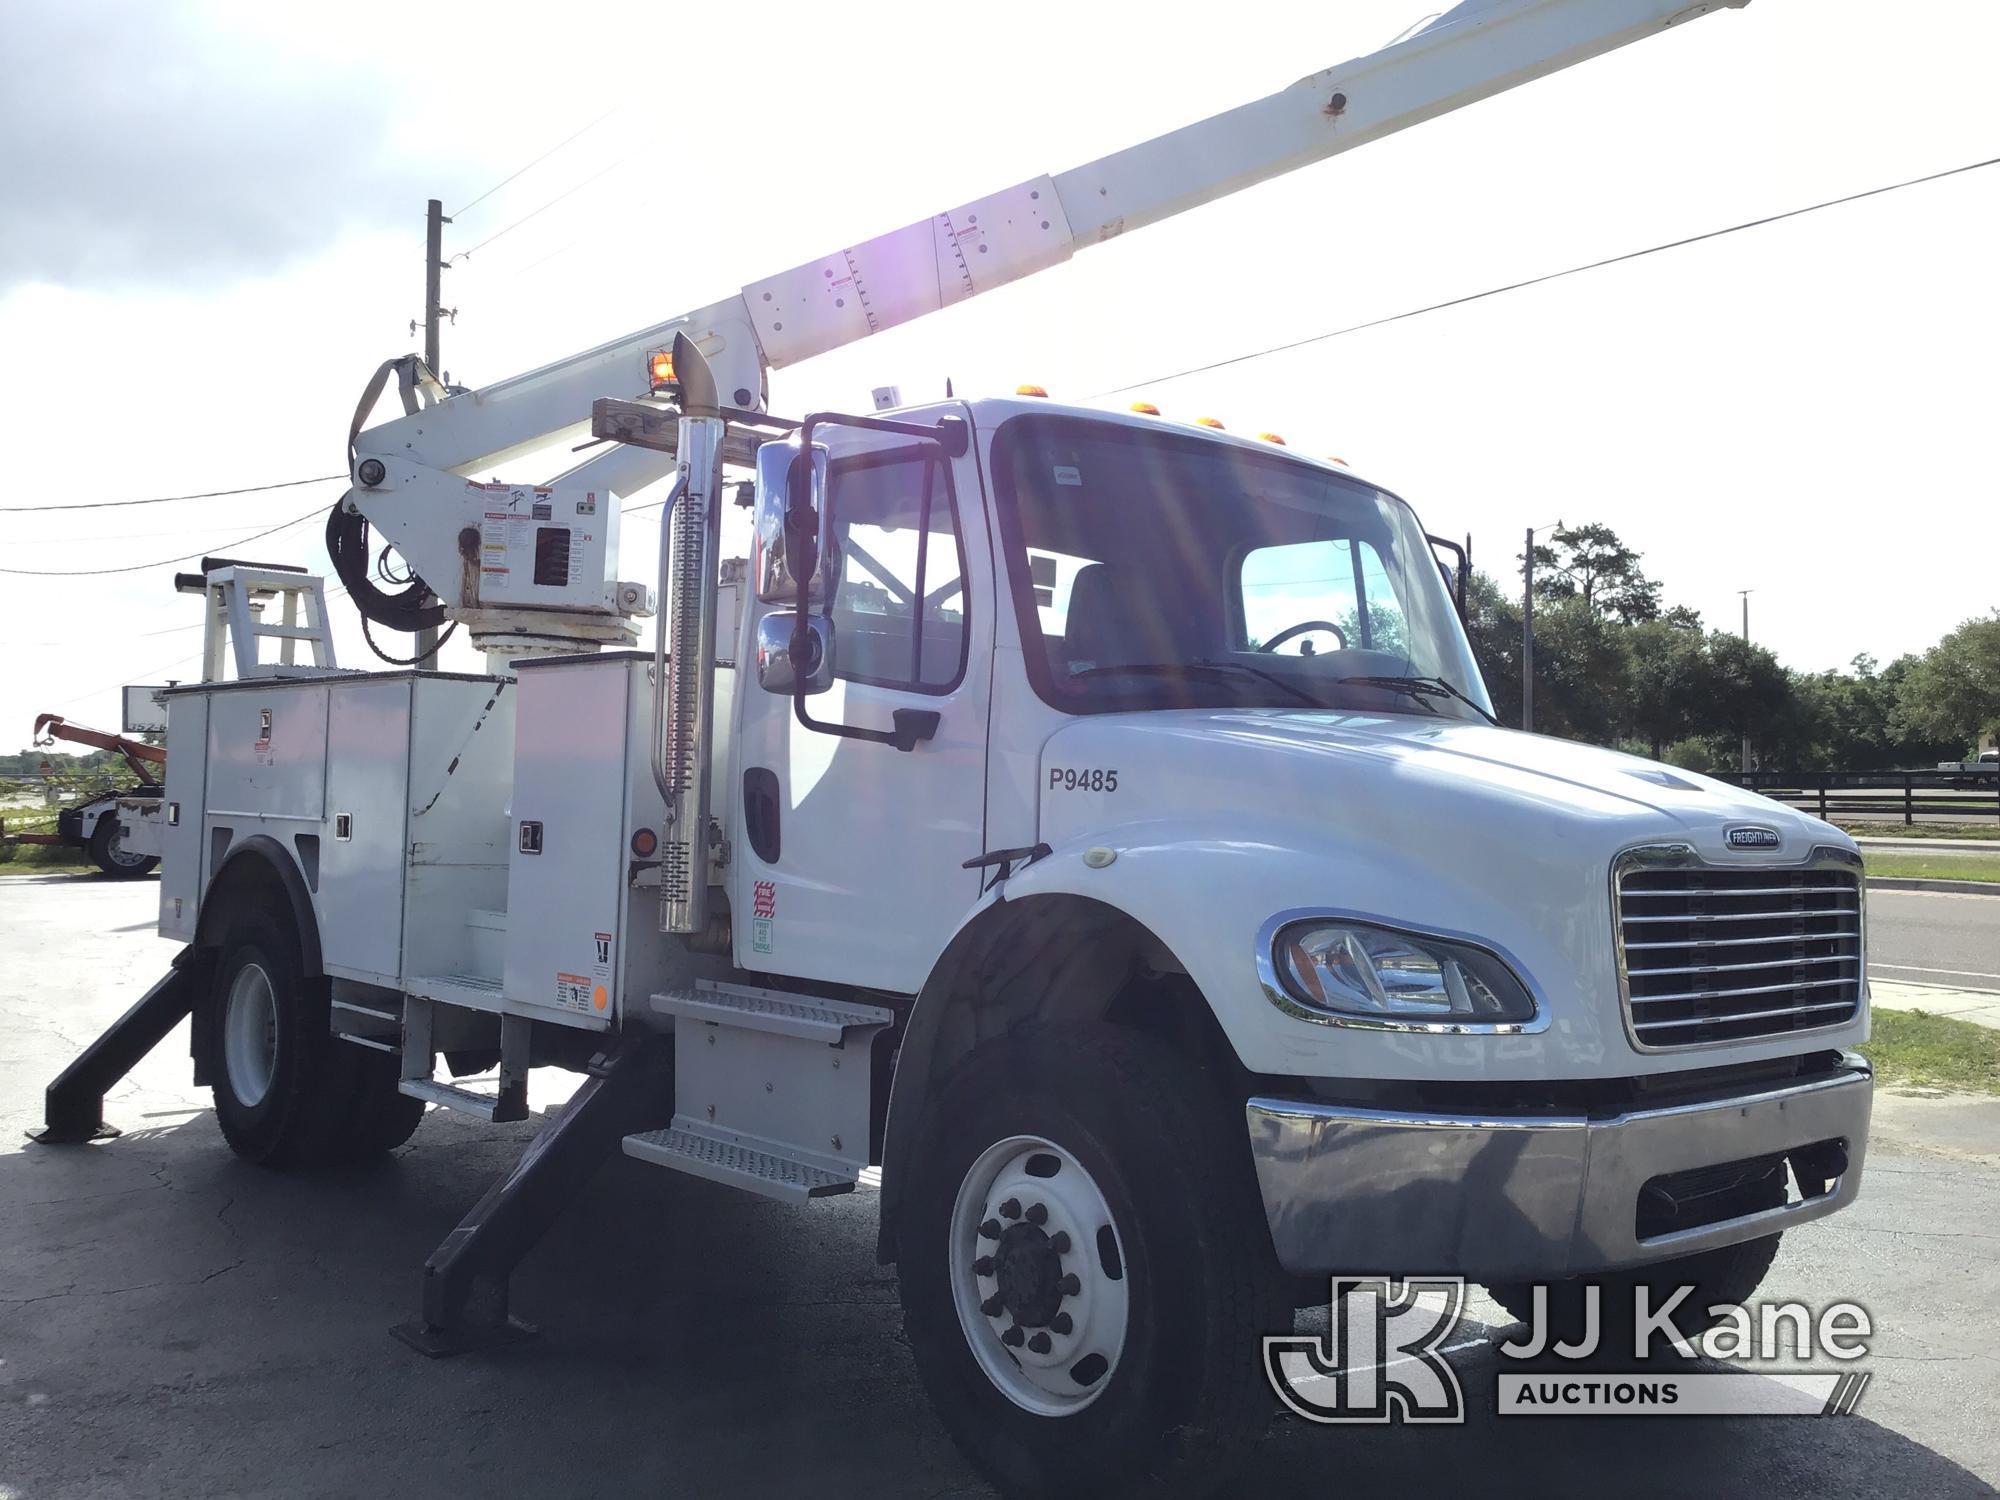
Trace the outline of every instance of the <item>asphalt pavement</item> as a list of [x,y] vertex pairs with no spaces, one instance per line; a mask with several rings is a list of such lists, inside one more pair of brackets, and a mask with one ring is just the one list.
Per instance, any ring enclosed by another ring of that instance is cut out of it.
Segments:
[[1875,977],[1969,990],[2000,991],[2000,895],[1870,890],[1867,895],[1869,969]]
[[[230,1157],[188,1072],[184,1031],[156,1050],[107,1104],[121,1138],[80,1148],[27,1146],[45,1083],[162,970],[172,949],[151,934],[154,883],[0,876],[0,1500],[169,1495],[982,1495],[927,1407],[902,1337],[893,1270],[874,1263],[872,1190],[793,1210],[619,1158],[604,1169],[516,1275],[515,1310],[544,1327],[542,1338],[498,1353],[427,1362],[385,1332],[416,1311],[421,1261],[532,1135],[533,1125],[489,1127],[435,1112],[396,1156],[371,1168],[297,1177],[260,1171]],[[1852,1298],[1872,1310],[1871,1383],[1855,1415],[1829,1419],[1499,1418],[1493,1408],[1504,1314],[1480,1294],[1451,1357],[1469,1401],[1463,1427],[1320,1428],[1275,1415],[1267,1442],[1231,1493],[1270,1496],[1405,1493],[1746,1497],[1991,1495],[2000,1476],[2000,1228],[2000,1101],[1881,1097],[1863,1197],[1851,1210],[1787,1238],[1765,1292],[1818,1305]],[[1995,972],[2000,962],[1915,946],[1897,956]],[[1913,925],[1871,899],[1877,941]]]

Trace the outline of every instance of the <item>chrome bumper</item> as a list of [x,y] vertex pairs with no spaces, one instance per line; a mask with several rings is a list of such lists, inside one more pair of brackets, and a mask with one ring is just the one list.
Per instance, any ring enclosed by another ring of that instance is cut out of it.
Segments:
[[[1870,1115],[1873,1072],[1859,1055],[1843,1054],[1838,1070],[1771,1090],[1596,1119],[1580,1115],[1490,1116],[1411,1113],[1273,1098],[1251,1098],[1246,1108],[1255,1165],[1278,1258],[1293,1273],[1456,1274],[1487,1281],[1550,1279],[1660,1260],[1768,1235],[1844,1208],[1858,1193]],[[1792,1151],[1831,1139],[1845,1142],[1846,1166],[1821,1195],[1752,1214],[1640,1238],[1637,1223],[1641,1188],[1662,1175]]]

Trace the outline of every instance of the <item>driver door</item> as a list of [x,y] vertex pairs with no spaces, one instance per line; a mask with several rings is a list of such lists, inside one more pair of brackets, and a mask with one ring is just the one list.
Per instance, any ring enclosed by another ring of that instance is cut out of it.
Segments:
[[[737,732],[737,813],[730,882],[736,962],[749,969],[914,993],[978,896],[981,876],[962,864],[982,853],[987,713],[992,651],[993,573],[972,462],[948,458],[936,443],[835,429],[822,431],[830,449],[826,501],[839,544],[840,579],[831,605],[833,686],[806,701],[815,720],[870,729],[888,729],[898,708],[937,713],[937,730],[910,750],[809,729],[797,721],[791,696],[762,690],[746,662]],[[790,603],[753,603],[749,640],[764,615],[789,612]]]

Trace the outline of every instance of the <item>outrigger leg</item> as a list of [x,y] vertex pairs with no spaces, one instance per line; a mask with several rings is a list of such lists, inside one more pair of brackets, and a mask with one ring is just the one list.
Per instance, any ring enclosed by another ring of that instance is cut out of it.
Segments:
[[425,1262],[421,1320],[392,1326],[392,1335],[429,1357],[442,1357],[531,1337],[537,1330],[509,1315],[509,1279],[514,1266],[532,1249],[557,1213],[573,1199],[604,1159],[618,1153],[624,1136],[665,1126],[673,1113],[672,1042],[647,1038],[595,1059],[586,1082],[531,1142],[519,1162],[484,1194]]
[[49,1145],[77,1143],[114,1137],[121,1132],[103,1121],[103,1097],[193,1010],[196,988],[193,949],[184,949],[169,972],[58,1076],[46,1091],[44,1128],[27,1132],[31,1140]]

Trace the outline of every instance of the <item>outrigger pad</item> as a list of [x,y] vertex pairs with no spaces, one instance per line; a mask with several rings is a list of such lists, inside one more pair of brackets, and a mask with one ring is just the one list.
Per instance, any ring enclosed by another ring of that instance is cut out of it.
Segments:
[[49,1145],[82,1143],[116,1137],[120,1132],[102,1120],[104,1094],[121,1080],[192,1011],[196,988],[190,948],[184,948],[174,961],[174,966],[52,1082],[46,1091],[44,1128],[28,1132],[30,1140]]

